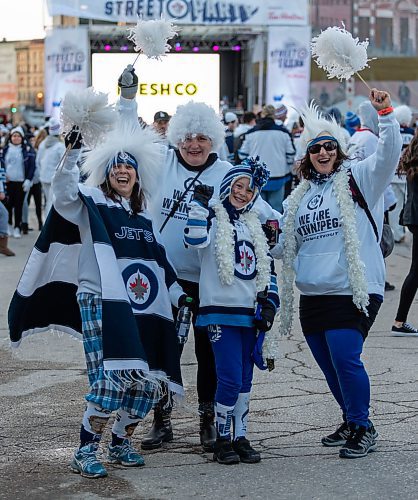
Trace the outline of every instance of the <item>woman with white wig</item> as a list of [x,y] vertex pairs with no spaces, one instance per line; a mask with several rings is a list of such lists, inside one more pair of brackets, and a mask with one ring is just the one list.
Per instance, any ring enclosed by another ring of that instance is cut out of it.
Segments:
[[353,198],[351,188],[355,184],[367,203],[369,211],[381,236],[383,220],[383,192],[390,183],[398,163],[401,149],[401,139],[388,92],[372,89],[369,96],[370,104],[378,111],[379,141],[376,153],[359,162],[348,161],[340,128],[334,120],[325,120],[313,104],[301,114],[305,127],[301,137],[305,152],[299,167],[301,182],[285,202],[279,245],[272,251],[273,255],[283,259],[281,298],[281,314],[278,325],[282,334],[288,334],[291,328],[293,312],[293,280],[301,293],[299,307],[302,330],[312,354],[324,374],[329,387],[342,412],[343,422],[336,431],[321,439],[324,446],[341,446],[339,455],[342,459],[363,457],[376,448],[377,433],[369,418],[370,382],[361,358],[364,341],[383,301],[385,278],[385,268],[382,253],[370,219],[363,208]]
[[81,246],[78,260],[77,299],[81,315],[83,339],[90,388],[86,397],[87,404],[80,431],[80,445],[74,454],[70,469],[89,479],[107,476],[106,469],[96,456],[104,428],[114,410],[116,415],[112,430],[112,439],[108,449],[108,462],[128,467],[144,466],[144,459],[133,447],[130,439],[138,424],[148,413],[160,398],[162,390],[183,395],[179,356],[171,306],[181,306],[186,297],[176,280],[176,275],[167,257],[146,207],[160,175],[157,170],[159,152],[153,145],[157,135],[149,130],[135,130],[129,124],[121,124],[105,137],[105,141],[87,154],[82,170],[88,177],[85,185],[79,183],[79,169],[77,165],[81,143],[80,133],[74,128],[65,140],[72,148],[53,178],[54,208],[63,219],[76,225],[80,234]]
[[[217,382],[214,358],[211,346],[205,330],[194,325],[199,305],[199,283],[200,265],[198,252],[187,251],[184,246],[182,236],[188,217],[187,207],[193,198],[195,186],[203,184],[214,186],[214,196],[218,197],[220,184],[231,164],[218,158],[217,152],[224,141],[224,126],[214,109],[204,103],[191,101],[186,104],[179,106],[170,121],[167,134],[168,139],[175,149],[160,146],[163,157],[160,165],[163,172],[158,179],[158,189],[153,193],[150,209],[153,219],[161,232],[161,238],[177,273],[179,283],[187,294],[194,299],[193,310],[194,337],[197,362],[197,387],[200,421],[200,441],[205,451],[213,451],[216,435],[214,420],[214,402]],[[171,406],[162,401],[154,409],[154,421],[150,432],[143,440],[141,445],[143,449],[152,449],[161,447],[162,443],[171,441],[173,437],[171,422]],[[137,107],[135,99],[138,83],[138,79],[132,66],[127,66],[119,80],[121,94],[119,108],[124,120],[137,123]],[[277,218],[269,206],[258,200],[257,207],[260,214],[266,219]]]

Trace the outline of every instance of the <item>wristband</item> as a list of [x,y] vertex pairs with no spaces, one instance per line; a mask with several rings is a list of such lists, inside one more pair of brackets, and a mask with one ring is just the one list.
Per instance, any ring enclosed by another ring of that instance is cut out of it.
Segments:
[[393,112],[394,110],[395,109],[391,106],[386,108],[385,108],[378,111],[378,115],[380,116],[384,116],[389,114]]

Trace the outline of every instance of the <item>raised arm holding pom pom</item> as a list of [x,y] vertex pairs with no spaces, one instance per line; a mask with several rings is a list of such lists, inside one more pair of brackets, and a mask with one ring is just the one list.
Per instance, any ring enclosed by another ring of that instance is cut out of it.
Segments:
[[134,99],[137,93],[138,89],[138,78],[132,65],[128,65],[124,70],[120,76],[118,80],[118,86],[120,90],[121,96],[126,99]]
[[370,92],[369,97],[370,101],[373,106],[378,112],[384,109],[390,108],[392,106],[391,101],[390,94],[385,91],[381,91],[373,87]]

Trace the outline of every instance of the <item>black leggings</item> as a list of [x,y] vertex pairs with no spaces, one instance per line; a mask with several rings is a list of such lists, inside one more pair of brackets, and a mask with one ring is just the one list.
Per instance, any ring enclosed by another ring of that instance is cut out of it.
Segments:
[[[196,328],[195,323],[199,306],[199,287],[198,283],[177,279],[178,282],[186,294],[194,299],[193,316],[192,322],[193,324],[195,344],[195,353],[197,361],[197,384],[196,382],[199,403],[212,402],[214,401],[217,384],[216,370],[214,356],[209,338],[205,329]],[[173,308],[174,319],[177,315],[178,309]]]
[[43,225],[42,224],[42,186],[40,182],[39,183],[33,184],[29,192],[27,202],[29,206],[31,198],[33,196],[35,204],[36,215],[38,220],[39,226]]
[[401,322],[405,322],[418,288],[418,225],[409,225],[408,228],[413,234],[412,252],[412,258],[410,270],[403,283],[400,295],[400,300],[395,320]]
[[22,212],[24,199],[23,182],[19,182],[9,181],[7,184],[7,190],[8,198],[6,206],[7,206],[9,217],[8,223],[11,225],[13,224],[13,212],[14,214],[14,227],[20,229],[21,224],[22,220]]

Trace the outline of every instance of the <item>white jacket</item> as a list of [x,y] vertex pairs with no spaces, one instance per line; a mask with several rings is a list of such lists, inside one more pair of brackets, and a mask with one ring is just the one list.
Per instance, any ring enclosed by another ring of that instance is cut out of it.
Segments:
[[39,175],[41,183],[51,183],[57,167],[65,151],[65,144],[56,136],[48,136],[40,145],[37,153],[36,162],[37,167],[39,170]]
[[[294,264],[296,275],[296,285],[303,295],[352,295],[347,270],[348,269],[340,212],[333,190],[333,177],[327,182],[321,185],[310,183],[310,187],[302,199],[295,218],[295,235],[297,242],[297,254]],[[379,117],[379,137],[377,151],[365,159],[356,163],[348,163],[354,177],[367,203],[381,234],[383,223],[383,193],[391,181],[399,160],[402,142],[397,121],[393,114]],[[384,295],[385,268],[382,254],[371,224],[364,210],[356,204],[355,211],[357,232],[360,244],[360,259],[365,265],[369,294]],[[279,244],[271,251],[274,257],[281,257],[283,250],[283,235],[280,235]],[[285,199],[282,226],[286,216],[288,203]]]

